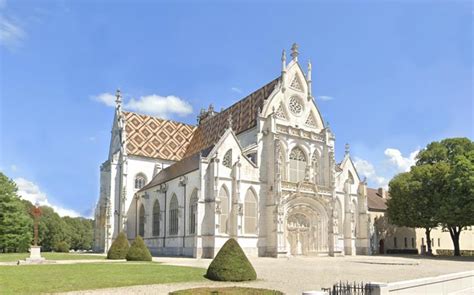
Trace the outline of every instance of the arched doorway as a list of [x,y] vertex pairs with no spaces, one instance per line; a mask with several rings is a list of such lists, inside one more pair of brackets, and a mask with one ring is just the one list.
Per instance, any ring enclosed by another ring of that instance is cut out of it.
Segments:
[[295,255],[317,255],[323,253],[328,253],[328,216],[324,206],[320,203],[309,197],[298,197],[288,204],[286,212],[285,227],[286,247],[288,254]]

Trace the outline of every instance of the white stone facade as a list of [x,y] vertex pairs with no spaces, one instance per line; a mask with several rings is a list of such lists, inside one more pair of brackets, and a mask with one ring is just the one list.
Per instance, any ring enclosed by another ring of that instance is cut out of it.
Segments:
[[[347,148],[342,162],[338,165],[335,160],[335,137],[329,127],[325,125],[311,93],[311,64],[306,75],[298,62],[297,46],[292,51],[292,60],[287,64],[285,55],[282,56],[282,72],[278,82],[259,110],[255,126],[238,134],[234,132],[231,121],[222,136],[205,152],[201,152],[193,161],[182,159],[182,166],[187,168],[180,173],[179,164],[166,160],[129,156],[124,151],[125,141],[121,141],[120,105],[118,106],[113,128],[109,159],[101,166],[101,194],[96,213],[96,250],[106,250],[119,230],[125,230],[130,240],[138,234],[142,235],[153,254],[190,256],[195,257],[213,257],[229,237],[236,239],[248,255],[276,257],[291,255],[346,255],[369,254],[369,231],[366,183],[359,178]],[[139,191],[133,189],[136,176],[143,174],[150,183]]]

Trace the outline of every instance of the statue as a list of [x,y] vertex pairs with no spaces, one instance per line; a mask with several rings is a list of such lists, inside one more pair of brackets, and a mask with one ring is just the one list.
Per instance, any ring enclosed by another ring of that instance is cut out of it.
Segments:
[[[26,263],[30,263],[34,264],[39,263],[43,263],[45,259],[44,257],[41,257],[41,248],[38,244],[38,230],[39,222],[42,212],[41,207],[40,209],[39,204],[38,201],[32,209],[31,212],[34,218],[34,242],[32,246],[30,248],[30,257],[26,258]],[[18,260],[18,264],[22,263]]]
[[32,214],[34,218],[34,245],[32,246],[38,246],[38,227],[39,219],[42,213],[42,211],[37,202],[35,205],[36,206],[32,208]]

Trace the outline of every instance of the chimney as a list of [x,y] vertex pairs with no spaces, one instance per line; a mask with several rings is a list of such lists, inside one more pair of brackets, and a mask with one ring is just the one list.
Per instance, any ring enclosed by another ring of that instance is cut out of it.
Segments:
[[386,191],[381,187],[379,188],[378,189],[378,193],[381,197],[385,199],[386,197]]

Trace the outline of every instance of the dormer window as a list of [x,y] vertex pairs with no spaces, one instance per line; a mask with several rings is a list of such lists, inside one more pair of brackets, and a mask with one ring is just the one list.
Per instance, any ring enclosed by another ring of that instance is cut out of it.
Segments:
[[146,183],[147,182],[146,177],[143,173],[139,173],[135,178],[135,189],[140,189],[144,187]]

